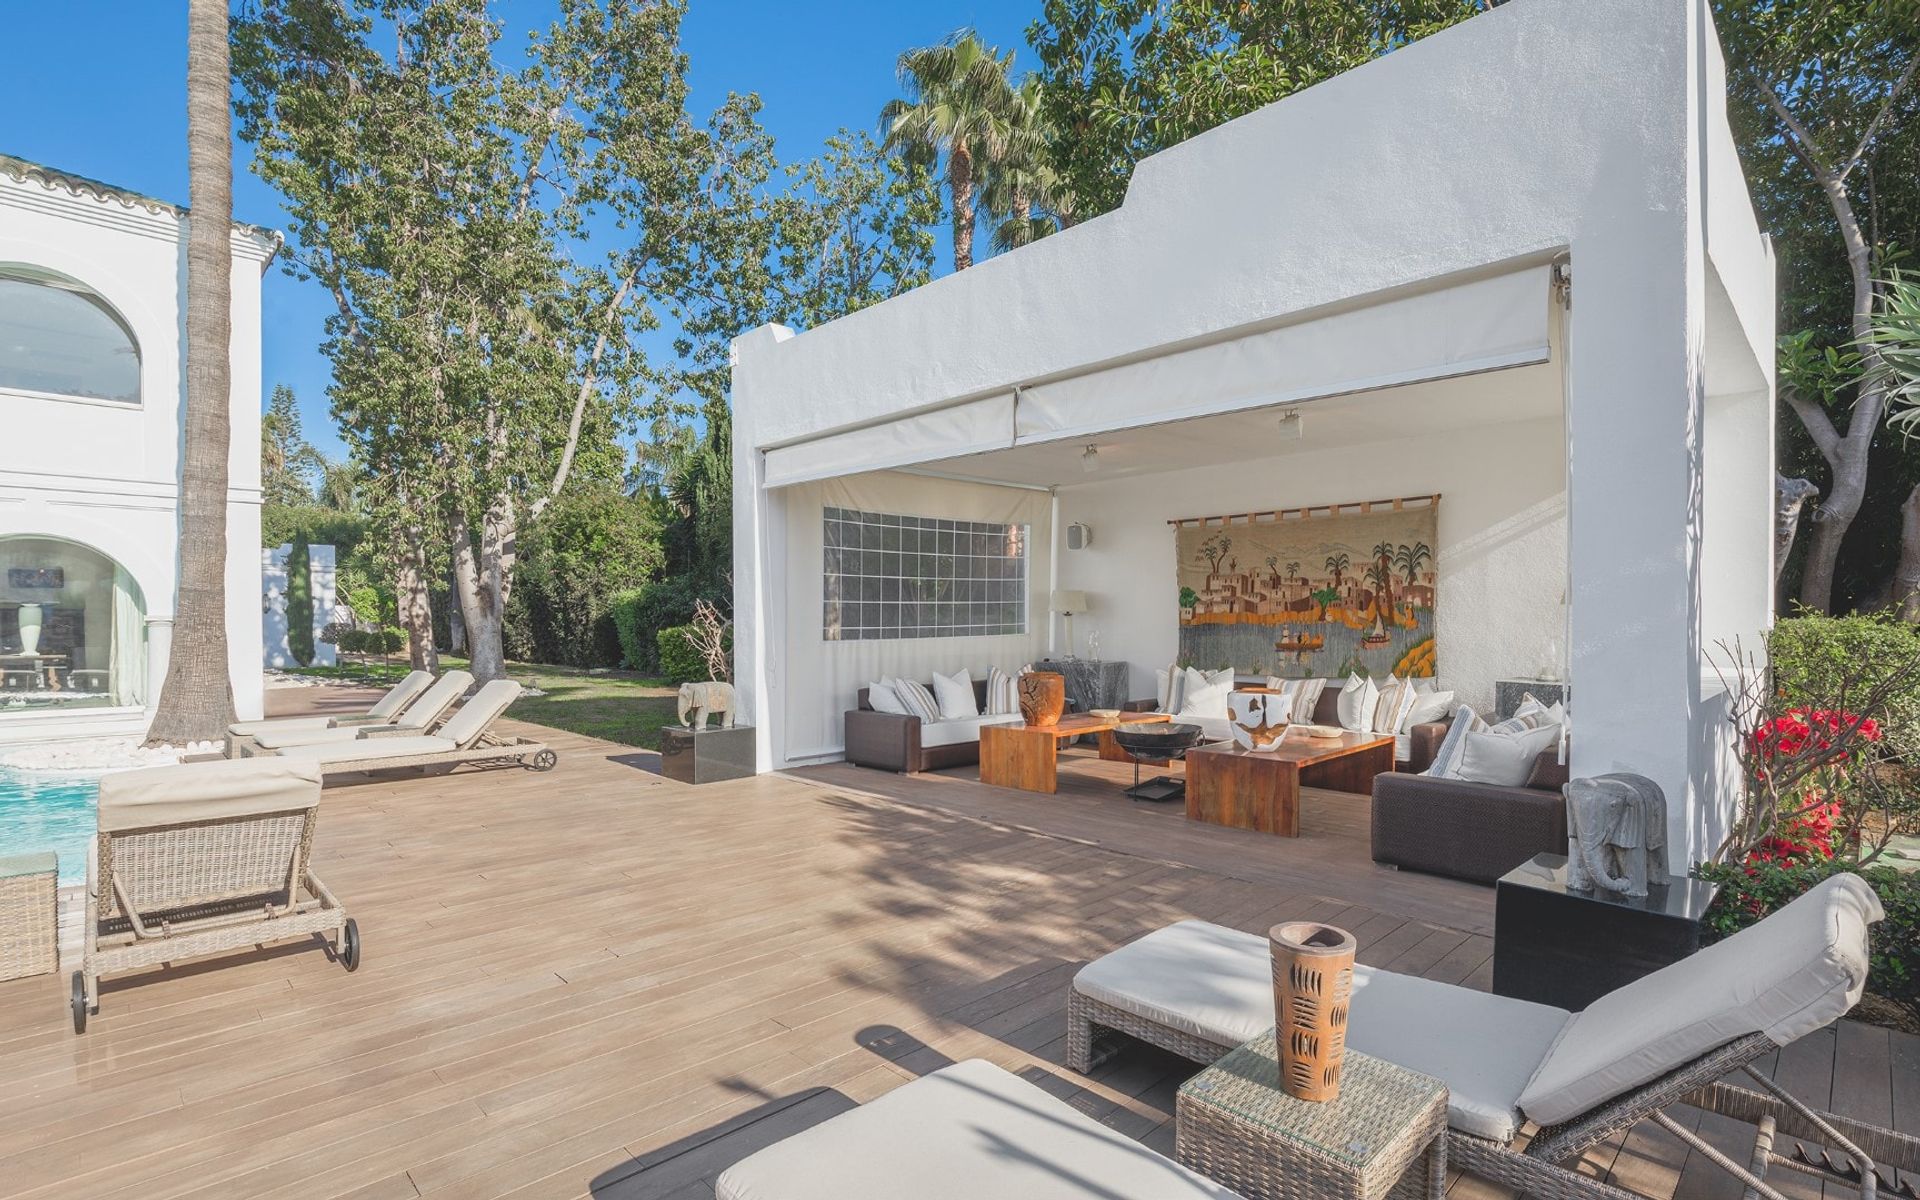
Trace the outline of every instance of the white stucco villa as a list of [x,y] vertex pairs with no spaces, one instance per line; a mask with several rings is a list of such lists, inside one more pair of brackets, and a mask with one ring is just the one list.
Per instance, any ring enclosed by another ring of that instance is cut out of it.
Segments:
[[[1123,208],[890,301],[799,335],[769,325],[734,341],[736,674],[745,716],[757,724],[760,770],[842,753],[841,719],[866,681],[1085,653],[1091,628],[1104,658],[1127,661],[1132,696],[1153,696],[1156,670],[1182,656],[1182,625],[1210,606],[1285,604],[1291,587],[1345,604],[1362,603],[1339,570],[1216,566],[1207,598],[1183,597],[1175,585],[1177,523],[1234,531],[1338,507],[1440,496],[1431,563],[1415,563],[1395,592],[1430,606],[1440,684],[1484,710],[1498,682],[1547,670],[1569,682],[1577,730],[1570,751],[1577,776],[1630,769],[1666,789],[1674,863],[1696,860],[1716,840],[1730,801],[1723,699],[1706,657],[1716,643],[1770,623],[1774,260],[1758,227],[1727,125],[1723,59],[1705,0],[1517,0],[1148,159],[1135,172]],[[941,549],[942,520],[1009,532],[993,550],[1016,565],[937,582],[942,600],[896,610],[884,577],[843,553],[852,526],[893,524],[915,547]],[[1048,609],[1077,608],[1075,646]],[[1242,673],[1274,672],[1275,663],[1233,661]]]
[[[144,731],[168,661],[178,562],[178,510],[183,424],[185,208],[0,155],[0,409],[7,431],[0,438],[0,743]],[[262,272],[278,250],[277,234],[236,224],[232,237],[232,395],[227,587],[232,686],[240,717],[258,717],[262,704],[259,475],[260,300]]]

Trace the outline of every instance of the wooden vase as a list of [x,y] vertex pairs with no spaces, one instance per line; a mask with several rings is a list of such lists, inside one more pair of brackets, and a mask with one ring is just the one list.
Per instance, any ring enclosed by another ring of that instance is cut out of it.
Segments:
[[1017,687],[1021,712],[1026,724],[1037,726],[1052,726],[1057,724],[1065,709],[1065,677],[1057,672],[1027,671],[1019,677]]
[[1280,1085],[1287,1095],[1307,1102],[1328,1102],[1339,1094],[1348,1010],[1351,997],[1356,944],[1350,933],[1332,926],[1309,922],[1291,922],[1273,926],[1269,933],[1275,996],[1276,1033],[1280,1057]]

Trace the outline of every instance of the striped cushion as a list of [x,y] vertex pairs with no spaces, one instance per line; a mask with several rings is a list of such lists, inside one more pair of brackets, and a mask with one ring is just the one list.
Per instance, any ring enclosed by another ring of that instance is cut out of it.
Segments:
[[1017,685],[1017,677],[996,666],[989,669],[985,713],[989,715],[1005,715],[1019,712]]
[[1294,705],[1291,717],[1292,722],[1298,724],[1316,724],[1315,714],[1321,697],[1327,684],[1327,680],[1323,678],[1310,678],[1301,681],[1294,693]]
[[941,718],[938,704],[930,690],[919,682],[902,678],[893,681],[895,691],[910,714],[925,722],[936,722]]
[[1390,676],[1387,685],[1382,688],[1375,708],[1372,729],[1377,734],[1396,734],[1417,697],[1411,680],[1402,680]]

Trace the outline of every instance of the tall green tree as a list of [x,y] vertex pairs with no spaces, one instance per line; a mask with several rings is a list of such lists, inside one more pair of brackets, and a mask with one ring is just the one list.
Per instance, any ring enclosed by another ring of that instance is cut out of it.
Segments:
[[1493,5],[1498,0],[1266,0],[1260,4],[1214,0],[1043,0],[1040,17],[1028,28],[1028,41],[1039,57],[1043,116],[1055,135],[1049,143],[1061,190],[1073,197],[1075,220],[1118,208],[1135,164],[1142,158],[1381,55]]
[[326,460],[304,437],[296,396],[291,387],[280,383],[274,387],[267,410],[261,417],[262,455],[262,498],[266,504],[290,506],[310,505],[316,499],[315,484],[327,468]]
[[943,174],[951,207],[955,271],[972,266],[981,172],[1004,152],[1009,136],[1008,120],[1013,90],[1009,75],[1014,55],[985,45],[972,30],[962,30],[939,45],[908,50],[899,57],[897,72],[903,95],[887,102],[879,116],[886,147],[921,165],[944,164]]
[[502,30],[481,0],[264,0],[235,30],[242,134],[256,145],[255,170],[283,193],[294,228],[289,269],[317,278],[336,299],[327,348],[335,366],[334,407],[345,438],[392,501],[377,508],[398,528],[442,529],[477,678],[504,674],[502,629],[520,537],[577,475],[616,476],[623,456],[617,439],[638,414],[677,402],[678,382],[641,349],[676,296],[713,286],[702,265],[724,260],[754,202],[739,181],[764,175],[770,144],[753,120],[756,102],[732,97],[703,125],[688,116],[679,0],[560,0],[558,18],[511,57],[496,51]]
[[227,504],[230,421],[232,150],[229,110],[228,8],[225,0],[190,0],[187,9],[187,105],[190,214],[187,219],[185,306],[185,415],[179,509],[179,562],[171,652],[155,715],[147,735],[150,744],[180,744],[221,738],[235,718],[226,627]]
[[1045,111],[1045,89],[1038,75],[1029,74],[1007,96],[1006,133],[996,156],[989,162],[983,196],[985,210],[994,218],[991,246],[996,253],[1026,245],[1072,223],[1078,213],[1075,198],[1055,168],[1052,156],[1054,134]]
[[[1837,590],[1850,531],[1876,491],[1883,511],[1872,516],[1891,527],[1901,494],[1875,481],[1897,465],[1875,450],[1886,409],[1886,386],[1867,336],[1882,294],[1881,277],[1901,251],[1920,243],[1920,90],[1914,79],[1920,46],[1920,9],[1909,0],[1847,0],[1818,4],[1723,2],[1714,4],[1736,102],[1730,109],[1756,200],[1778,249],[1782,279],[1781,320],[1790,337],[1781,361],[1781,394],[1818,458],[1809,473],[1826,476],[1800,575],[1799,599],[1810,607],[1829,612],[1884,589],[1890,556],[1871,553],[1873,582]],[[1861,348],[1845,379],[1836,380],[1830,368],[1839,350]]]

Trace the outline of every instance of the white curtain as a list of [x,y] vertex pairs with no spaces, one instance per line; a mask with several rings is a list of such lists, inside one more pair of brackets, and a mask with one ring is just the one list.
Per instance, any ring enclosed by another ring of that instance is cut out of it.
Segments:
[[114,569],[110,677],[115,703],[124,706],[138,706],[145,702],[147,678],[147,657],[145,617],[136,583],[124,569],[116,564]]

